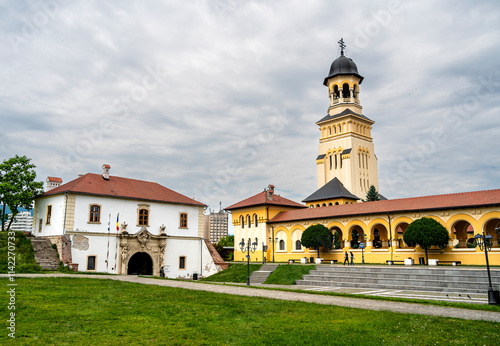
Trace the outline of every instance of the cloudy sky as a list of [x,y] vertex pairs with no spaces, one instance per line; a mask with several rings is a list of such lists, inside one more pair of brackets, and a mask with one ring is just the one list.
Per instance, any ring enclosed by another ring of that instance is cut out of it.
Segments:
[[216,208],[229,205],[263,190],[270,183],[280,195],[300,201],[316,190],[316,166],[319,132],[315,123],[328,112],[327,89],[322,84],[333,60],[339,56],[338,40],[342,37],[347,44],[346,55],[355,61],[364,79],[360,95],[364,114],[376,122],[372,131],[378,163],[380,192],[389,198],[395,198],[500,188],[500,3],[493,1],[311,1],[192,0],[188,1],[77,1],[51,0],[29,1],[0,1],[0,159],[26,154],[36,164],[39,180],[55,175],[67,182],[86,172],[100,173],[103,162],[110,164],[113,175],[157,182]]

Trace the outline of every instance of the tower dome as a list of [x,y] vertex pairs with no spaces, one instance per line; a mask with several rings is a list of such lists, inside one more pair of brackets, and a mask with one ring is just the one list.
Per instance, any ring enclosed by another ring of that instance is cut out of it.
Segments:
[[364,78],[359,73],[356,65],[353,60],[344,56],[343,52],[342,50],[341,56],[334,60],[330,68],[329,74],[324,81],[325,87],[329,78],[340,75],[354,75],[360,78],[359,85]]

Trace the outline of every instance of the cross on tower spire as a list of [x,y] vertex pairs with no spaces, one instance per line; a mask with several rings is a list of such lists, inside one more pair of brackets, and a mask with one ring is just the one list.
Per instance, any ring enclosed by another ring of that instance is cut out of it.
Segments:
[[346,46],[343,40],[343,38],[341,38],[338,42],[339,45],[341,49],[341,54],[343,57],[344,53],[344,49]]

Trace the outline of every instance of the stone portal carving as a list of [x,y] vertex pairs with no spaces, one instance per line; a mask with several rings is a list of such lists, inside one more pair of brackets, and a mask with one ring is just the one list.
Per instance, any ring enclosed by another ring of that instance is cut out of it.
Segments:
[[163,265],[165,252],[167,235],[162,233],[158,236],[152,234],[144,227],[135,234],[123,233],[119,234],[119,238],[121,251],[121,262],[119,268],[119,274],[127,274],[128,262],[133,255],[138,252],[145,252],[151,257],[153,264],[153,275],[159,276],[160,268]]

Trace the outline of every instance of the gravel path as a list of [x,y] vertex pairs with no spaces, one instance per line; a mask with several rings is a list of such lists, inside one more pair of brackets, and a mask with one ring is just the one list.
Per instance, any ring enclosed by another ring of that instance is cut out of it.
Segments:
[[[208,284],[199,282],[166,280],[157,279],[133,276],[115,275],[89,275],[67,274],[18,274],[17,277],[70,277],[85,278],[106,279],[143,284],[163,286],[195,290],[226,294],[277,299],[346,307],[382,311],[389,311],[401,313],[409,313],[434,316],[456,318],[470,320],[482,320],[487,321],[500,322],[500,312],[473,310],[417,304],[374,300],[333,296],[320,295],[272,290],[259,289],[245,286],[222,285]],[[0,277],[8,276],[2,274]]]

